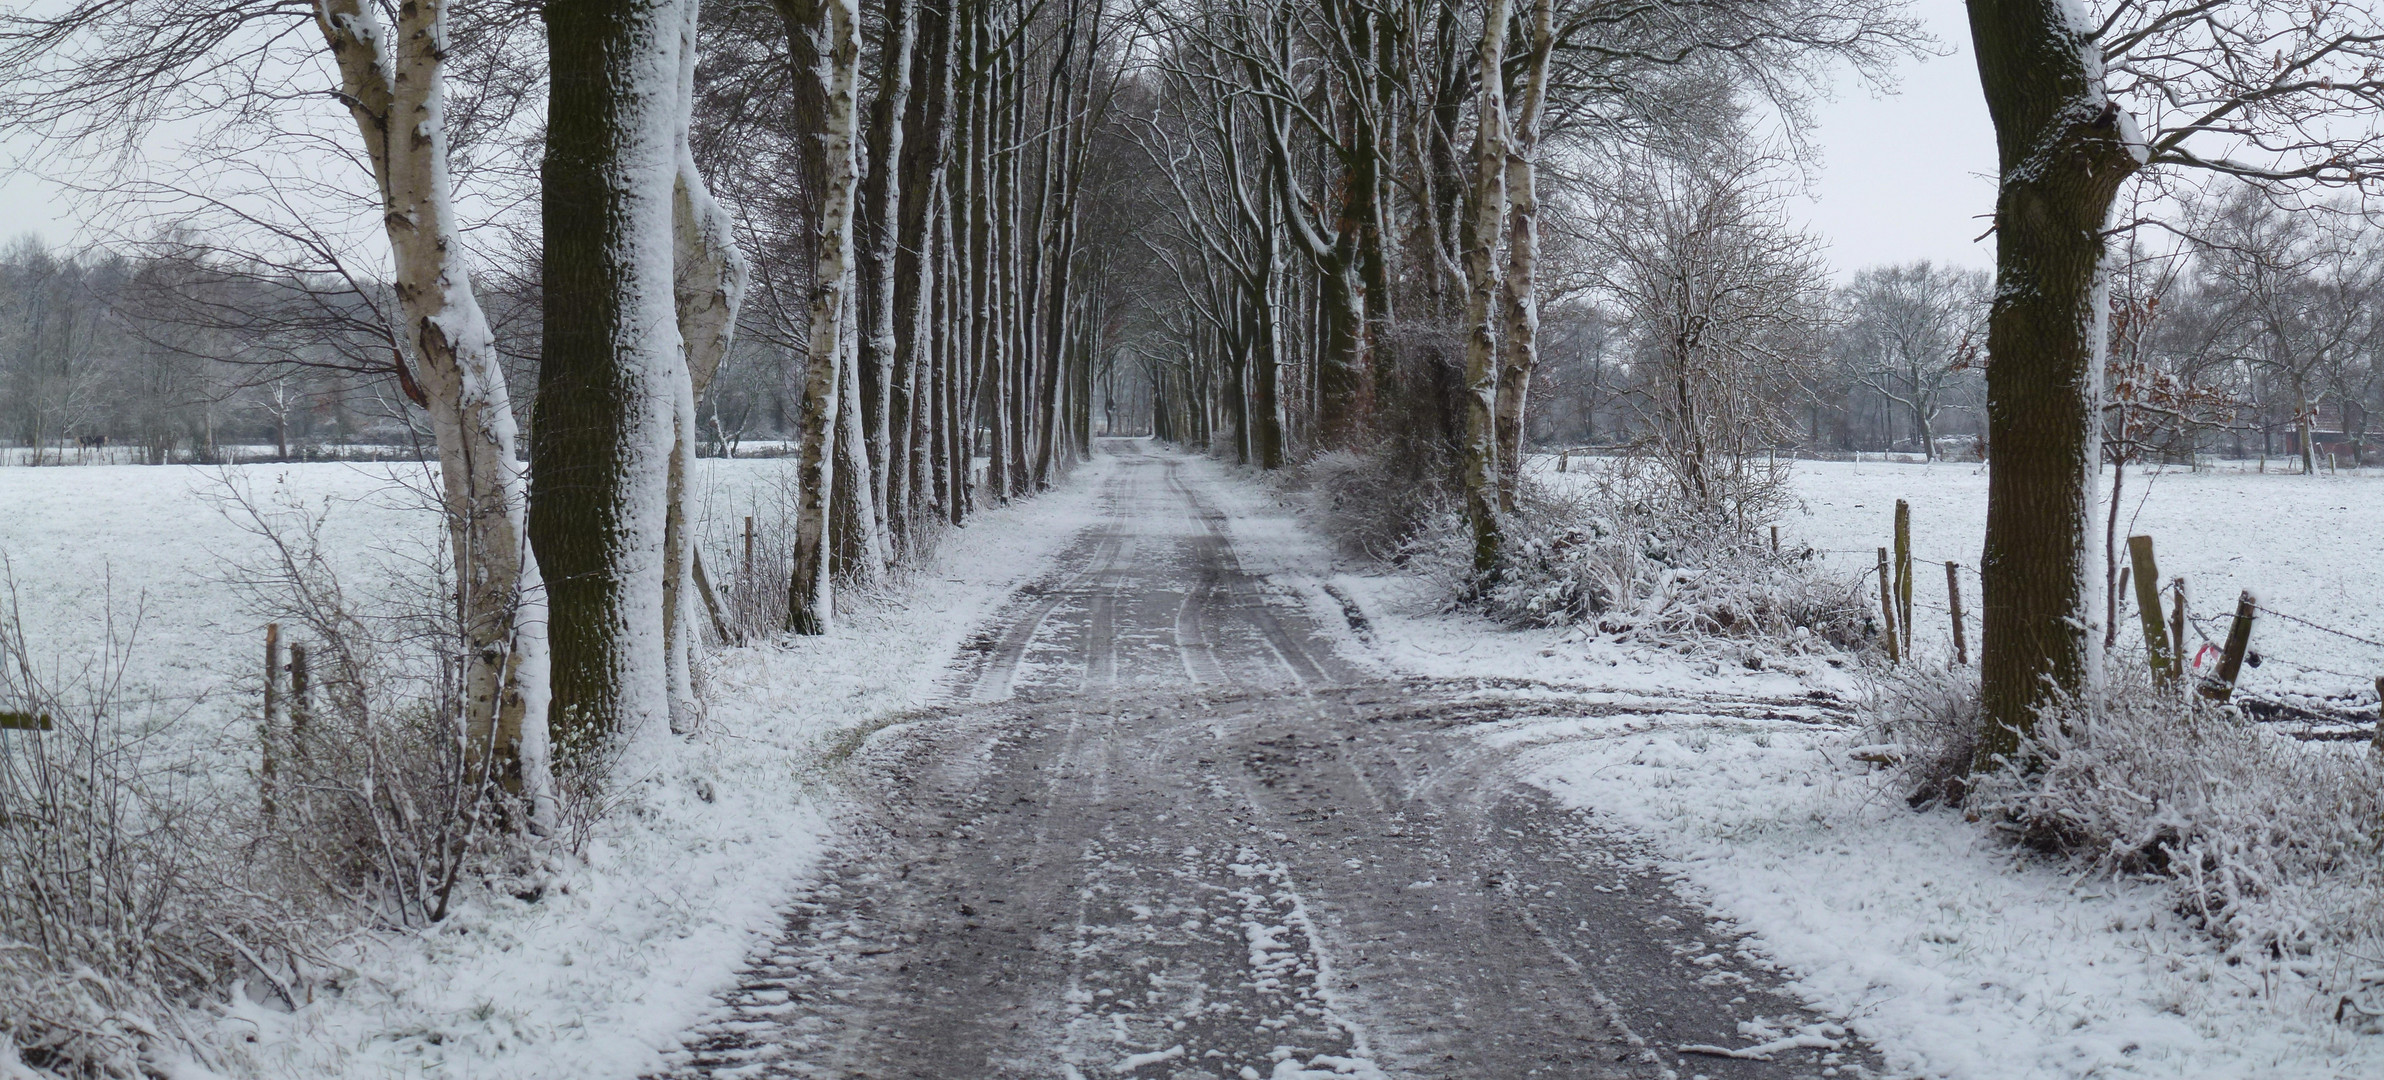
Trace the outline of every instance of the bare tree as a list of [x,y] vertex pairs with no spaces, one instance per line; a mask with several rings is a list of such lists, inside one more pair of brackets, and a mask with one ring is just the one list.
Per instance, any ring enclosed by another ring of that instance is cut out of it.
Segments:
[[2091,506],[2107,311],[2102,297],[2106,236],[2114,203],[2127,181],[2146,170],[2207,169],[2272,187],[2369,184],[2384,161],[2384,132],[2371,120],[2384,100],[2384,22],[2372,6],[2300,0],[2117,0],[2096,16],[2072,0],[1972,0],[1968,9],[1981,80],[1997,136],[2001,177],[1996,208],[1997,290],[1988,328],[1990,473],[1981,664],[1985,731],[1977,746],[1976,767],[1994,769],[2017,756],[2045,701],[2089,689],[2095,668]]
[[393,258],[393,282],[422,397],[440,448],[448,522],[463,598],[468,691],[464,727],[484,776],[515,790],[538,777],[543,736],[524,719],[543,714],[546,656],[538,571],[523,539],[524,489],[514,450],[514,419],[490,332],[472,290],[453,206],[443,102],[449,11],[442,1],[407,5],[387,24],[381,8],[340,0],[302,11],[261,2],[224,7],[169,0],[84,0],[51,17],[13,16],[0,28],[0,68],[18,73],[8,86],[15,120],[56,140],[131,148],[156,121],[224,108],[211,91],[234,88],[229,124],[271,109],[275,92],[258,81],[272,76],[276,44],[293,31],[310,26],[335,62],[341,85],[317,90],[345,104],[369,164]]
[[1905,410],[1924,458],[1936,458],[1936,422],[1956,381],[1980,368],[1989,282],[1985,273],[1921,263],[1867,268],[1859,272],[1839,296],[1843,312],[1836,341],[1842,360],[1857,383]]
[[1645,159],[1641,174],[1611,193],[1609,205],[1590,224],[1600,283],[1631,337],[1641,385],[1638,396],[1647,445],[1670,475],[1683,507],[1720,525],[1744,529],[1769,519],[1784,478],[1770,463],[1772,449],[1795,437],[1790,393],[1801,370],[1817,361],[1828,316],[1818,242],[1785,222],[1767,159],[1726,146],[1688,160]]

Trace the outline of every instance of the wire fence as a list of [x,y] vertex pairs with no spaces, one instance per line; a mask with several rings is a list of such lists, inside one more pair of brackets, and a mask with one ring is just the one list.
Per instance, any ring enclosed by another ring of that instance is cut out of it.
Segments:
[[[2346,695],[2305,694],[2287,691],[2280,695],[2247,693],[2238,684],[2233,699],[2257,719],[2375,727],[2384,711],[2384,641],[2254,601],[2249,605],[2256,614],[2373,650],[2376,667],[2368,672],[2350,671],[2264,650],[2247,648],[2243,663],[2255,669],[2272,662],[2300,672],[2351,680],[2358,689]],[[2232,613],[2199,614],[2188,610],[2183,618],[2200,645],[2194,649],[2184,639],[2168,643],[2180,671],[2190,675],[2206,667],[2204,662],[2224,652],[2223,641],[2232,622]],[[1894,546],[1854,549],[1807,546],[1800,548],[1810,556],[1851,556],[1863,561],[1856,569],[1857,581],[1870,582],[1882,572],[1878,560],[1883,549],[1888,553],[1890,573],[1896,573]],[[1926,563],[1954,567],[1957,574],[1978,588],[1977,599],[1984,600],[1984,580],[1974,561],[1934,559],[1915,551],[1907,555],[1914,568]],[[1899,607],[1930,611],[1950,621],[1956,609],[1915,596],[1899,599]],[[1966,597],[1959,614],[1964,626],[1983,630],[1983,603],[1974,604]],[[2163,609],[2175,604],[2182,578],[2160,584],[2155,593]],[[2302,738],[2357,738],[2359,731],[2346,733],[2294,733]],[[2121,595],[2119,603],[2126,606],[2134,598]],[[2162,620],[2165,627],[2173,620],[2165,613]],[[1916,627],[1902,627],[1907,638]],[[2123,574],[2132,574],[2132,567],[2122,565]]]

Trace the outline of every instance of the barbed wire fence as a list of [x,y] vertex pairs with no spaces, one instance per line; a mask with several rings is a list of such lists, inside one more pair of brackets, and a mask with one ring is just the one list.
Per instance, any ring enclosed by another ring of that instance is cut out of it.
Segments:
[[[2363,739],[2373,735],[2384,712],[2384,641],[2286,611],[2252,598],[2249,606],[2257,616],[2271,618],[2373,650],[2377,665],[2369,672],[2348,671],[2268,649],[2248,648],[2243,663],[2256,669],[2273,662],[2301,672],[2349,680],[2360,689],[2347,694],[2280,692],[2243,689],[2239,675],[2231,701],[2257,721],[2302,724],[2295,737],[2314,740]],[[2223,642],[2234,617],[2228,613],[2203,613],[2187,610],[2184,621],[2200,644],[2194,649],[2184,640],[2170,642],[2181,678],[2208,677],[2206,660],[2225,652]],[[1909,553],[1910,565],[1953,565],[1969,589],[1959,614],[1974,650],[1983,630],[1984,581],[1973,561],[1928,558],[1916,550]],[[1879,575],[1879,549],[1849,549],[1802,545],[1802,557],[1847,556],[1862,560],[1854,569],[1856,580],[1867,583]],[[1954,608],[1913,596],[1906,603],[1950,621],[1957,613]],[[2164,607],[2176,602],[2179,578],[2160,584],[2155,591]],[[1891,575],[1906,572],[1891,566]]]

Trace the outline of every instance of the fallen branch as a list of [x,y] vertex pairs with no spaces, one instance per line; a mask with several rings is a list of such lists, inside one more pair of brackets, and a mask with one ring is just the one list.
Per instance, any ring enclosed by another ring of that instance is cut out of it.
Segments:
[[1740,1049],[1735,1049],[1703,1044],[1686,1044],[1678,1047],[1678,1052],[1745,1060],[1771,1060],[1773,1055],[1788,1050],[1803,1048],[1826,1050],[1840,1049],[1842,1043],[1816,1034],[1799,1034]]

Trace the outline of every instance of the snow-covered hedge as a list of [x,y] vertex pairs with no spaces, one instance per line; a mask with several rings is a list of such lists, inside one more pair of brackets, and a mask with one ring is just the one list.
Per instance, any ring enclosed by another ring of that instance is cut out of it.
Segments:
[[1457,512],[1458,501],[1436,481],[1439,468],[1403,469],[1379,454],[1339,450],[1316,454],[1288,472],[1287,487],[1304,497],[1303,517],[1320,532],[1334,540],[1346,554],[1395,563],[1410,557],[1417,536]]
[[1558,487],[1526,480],[1516,512],[1507,517],[1507,542],[1498,574],[1482,583],[1471,572],[1469,538],[1453,516],[1444,515],[1416,541],[1420,560],[1448,582],[1452,595],[1466,596],[1494,619],[1518,625],[1588,625],[1599,631],[1670,643],[1688,637],[1760,639],[1791,650],[1859,648],[1865,642],[1868,607],[1857,580],[1823,569],[1797,551],[1774,552],[1766,535],[1728,515],[1686,505],[1660,473],[1619,461],[1605,464],[1588,484]]
[[2384,758],[2368,742],[2302,742],[2244,716],[2239,710],[2153,686],[2139,666],[2115,655],[2107,684],[2094,698],[2066,701],[2048,709],[2022,752],[2026,767],[1970,776],[1949,787],[1970,754],[1979,720],[1975,679],[1961,674],[1908,674],[1882,686],[1874,714],[1881,759],[1902,758],[1906,787],[1919,787],[1925,803],[1952,791],[1961,793],[1963,812],[2019,843],[2070,861],[2092,875],[2147,877],[2168,883],[2177,913],[2199,924],[2251,973],[2273,971],[2321,980],[2341,1002],[2341,1020],[2368,1029],[2384,1029]]

